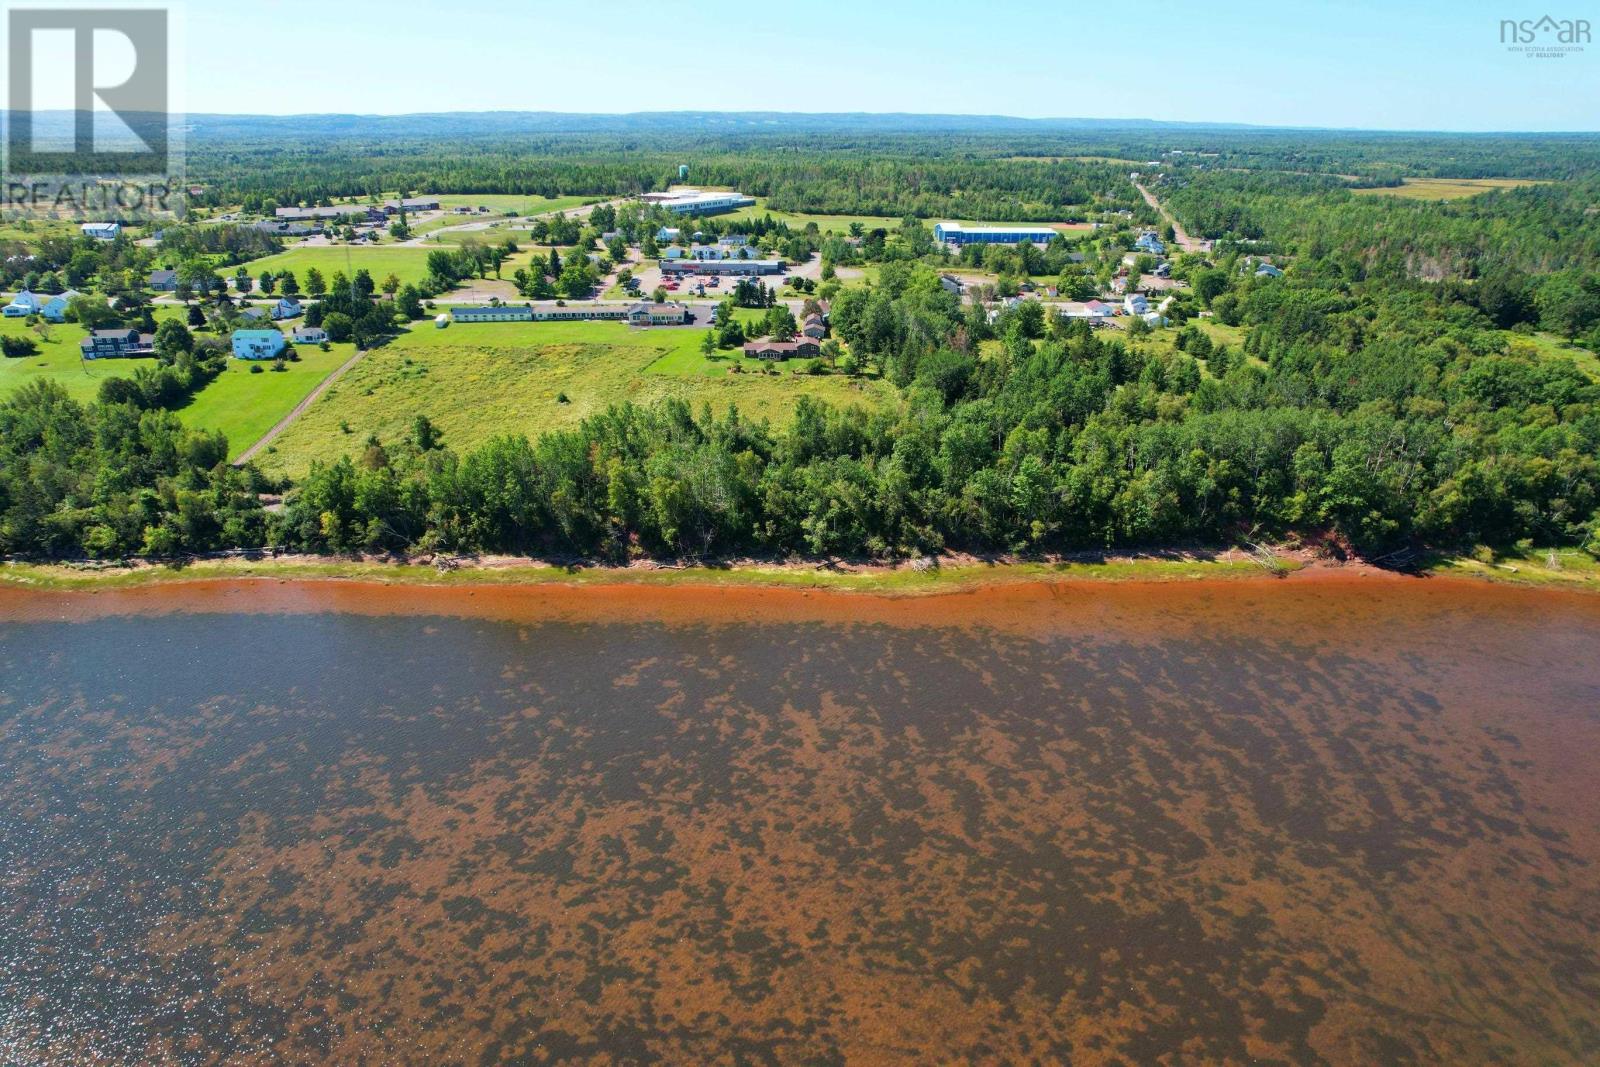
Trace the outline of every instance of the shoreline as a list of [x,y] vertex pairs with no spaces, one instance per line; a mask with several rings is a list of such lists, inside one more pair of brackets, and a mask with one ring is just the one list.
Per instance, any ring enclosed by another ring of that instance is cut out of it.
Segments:
[[932,571],[905,566],[739,562],[720,567],[564,567],[524,558],[494,557],[443,571],[422,563],[299,556],[196,561],[185,566],[94,567],[0,564],[0,622],[78,621],[112,616],[210,612],[279,614],[442,615],[513,621],[757,623],[791,621],[987,627],[1019,631],[1114,623],[1142,629],[1158,617],[1181,627],[1204,616],[1200,606],[1219,597],[1244,598],[1264,609],[1298,615],[1331,598],[1356,598],[1381,617],[1397,596],[1422,603],[1468,597],[1483,604],[1540,601],[1570,605],[1586,616],[1600,605],[1600,568],[1551,576],[1495,570],[1479,562],[1450,559],[1413,575],[1310,557],[1284,557],[1281,570],[1270,571],[1249,554],[1237,551],[1200,556],[1181,554],[1060,559],[1050,562],[948,560]]
[[1556,567],[1526,554],[1509,562],[1488,562],[1461,555],[1434,555],[1413,571],[1391,570],[1360,560],[1334,561],[1304,549],[1275,551],[1269,561],[1239,549],[1216,550],[1199,548],[1130,553],[1085,552],[1032,558],[949,555],[929,561],[894,563],[870,561],[738,559],[684,565],[650,560],[619,566],[511,556],[456,557],[330,556],[295,554],[198,558],[177,563],[72,561],[48,562],[0,561],[0,590],[92,591],[226,579],[364,583],[450,588],[469,586],[692,586],[797,589],[890,596],[927,596],[1019,583],[1165,583],[1221,580],[1301,583],[1338,576],[1401,583],[1448,577],[1501,584],[1600,591],[1600,564],[1576,549],[1563,553],[1566,563]]

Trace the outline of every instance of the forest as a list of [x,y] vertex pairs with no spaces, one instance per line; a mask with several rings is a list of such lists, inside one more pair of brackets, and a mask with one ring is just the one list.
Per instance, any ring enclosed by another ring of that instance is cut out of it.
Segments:
[[[1017,553],[1311,537],[1376,557],[1401,548],[1600,544],[1600,382],[1574,358],[1551,354],[1552,338],[1600,350],[1600,185],[1590,143],[1555,140],[1532,151],[1548,174],[1567,167],[1572,177],[1445,202],[1360,195],[1339,175],[1179,163],[1151,184],[1185,228],[1216,242],[1210,252],[1174,255],[1174,275],[1188,285],[1171,309],[1171,344],[1147,344],[1142,325],[1098,331],[1031,300],[991,308],[953,296],[938,277],[953,265],[1001,271],[1002,279],[1057,274],[1063,292],[1094,293],[1132,242],[1127,226],[1032,251],[938,252],[917,218],[844,241],[761,221],[740,225],[822,253],[825,279],[846,262],[876,271],[862,284],[828,283],[832,336],[848,347],[850,372],[884,378],[897,392],[888,408],[835,408],[801,396],[782,425],[678,402],[609,408],[560,433],[528,427],[459,452],[419,410],[404,436],[365,439],[292,482],[226,464],[227,442],[183,427],[174,412],[187,388],[215,369],[205,346],[167,344],[159,373],[83,403],[42,382],[0,401],[0,553],[16,556],[168,556],[228,549],[543,553],[616,562],[642,556],[806,555],[899,558],[958,550]],[[802,152],[764,146],[697,158],[701,181],[741,187],[808,210],[915,214],[988,204],[991,218],[1065,217],[1079,204],[1144,206],[1120,164],[999,158],[987,134],[935,151],[928,137],[906,134],[880,153],[859,144]],[[295,152],[265,166],[243,166],[252,149],[229,141],[201,151],[238,153],[209,175],[211,188],[274,200],[400,188],[618,191],[659,186],[670,178],[668,149],[603,153],[604,137],[580,137],[530,161],[499,138],[459,155],[439,145],[398,146],[385,161],[335,153],[298,178]],[[1216,133],[1213,149],[1342,168],[1381,158],[1412,174],[1418,158],[1444,173],[1486,149],[1471,137],[1434,159],[1424,139],[1260,139]],[[320,314],[374,345],[396,328],[370,278],[338,279]],[[40,246],[37,264],[94,272],[81,245]],[[137,253],[123,242],[95,251],[105,272],[127,272]],[[177,230],[179,244],[222,252],[230,239]],[[1205,320],[1239,331],[1236,343],[1217,342]],[[1256,273],[1264,256],[1287,267],[1281,278]],[[442,252],[435,272],[471,269]],[[544,284],[526,272],[517,285],[532,294]],[[421,311],[408,286],[401,318]]]

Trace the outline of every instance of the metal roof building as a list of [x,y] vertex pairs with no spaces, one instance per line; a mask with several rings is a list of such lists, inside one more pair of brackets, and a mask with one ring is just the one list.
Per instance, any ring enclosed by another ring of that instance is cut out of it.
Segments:
[[1025,243],[1048,244],[1059,232],[1049,226],[1003,227],[969,227],[955,222],[941,222],[934,226],[934,237],[936,241],[957,245],[974,244],[1012,244]]

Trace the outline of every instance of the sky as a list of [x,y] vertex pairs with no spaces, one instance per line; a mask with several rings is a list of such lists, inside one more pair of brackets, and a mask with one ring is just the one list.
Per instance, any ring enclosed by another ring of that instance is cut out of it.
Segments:
[[1587,18],[1600,27],[1600,9],[1589,0],[1454,0],[1450,2],[1151,0],[1121,6],[1058,0],[809,0],[794,4],[697,0],[528,3],[279,0],[248,10],[211,0],[191,0],[182,8],[184,97],[190,112],[285,114],[328,112],[390,114],[426,111],[866,111],[1171,120],[1376,129],[1571,131],[1600,129],[1600,42],[1555,60],[1510,52],[1501,40],[1502,19]]

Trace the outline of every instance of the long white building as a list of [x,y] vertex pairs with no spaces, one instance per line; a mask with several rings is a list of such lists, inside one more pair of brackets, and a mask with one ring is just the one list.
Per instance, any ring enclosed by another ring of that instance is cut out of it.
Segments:
[[677,187],[664,192],[643,194],[641,198],[645,203],[658,205],[676,214],[694,216],[711,215],[725,213],[756,204],[754,198],[735,192],[707,192],[696,189]]

